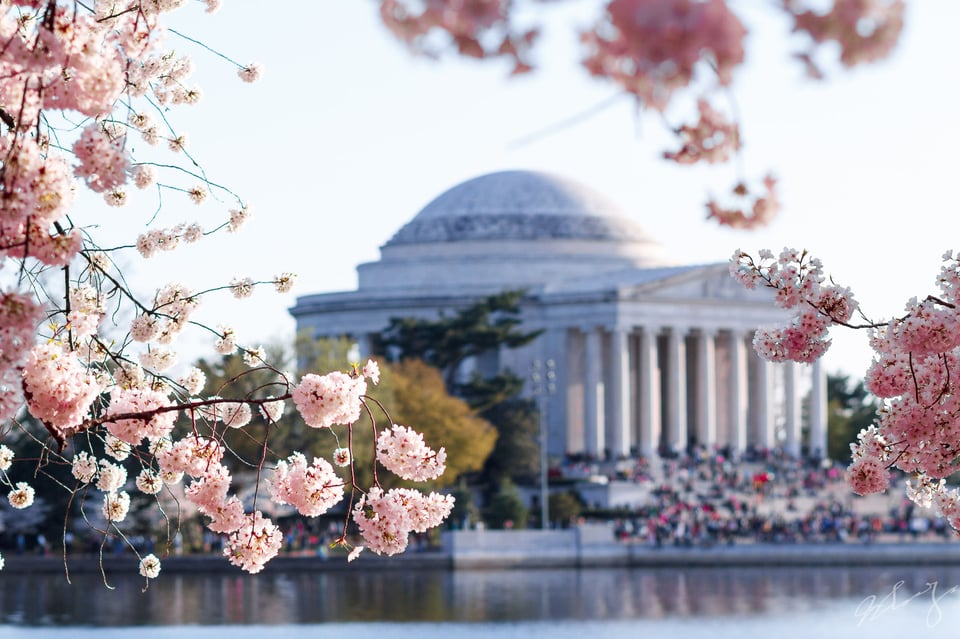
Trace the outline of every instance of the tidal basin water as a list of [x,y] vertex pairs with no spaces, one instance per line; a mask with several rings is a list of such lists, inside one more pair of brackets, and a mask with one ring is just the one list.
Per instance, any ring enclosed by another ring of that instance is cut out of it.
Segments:
[[888,568],[597,569],[465,571],[363,569],[251,576],[163,574],[143,593],[143,579],[112,577],[109,591],[98,575],[74,575],[70,586],[62,575],[0,574],[0,637],[97,639],[123,637],[192,639],[212,636],[233,639],[284,637],[307,632],[310,637],[453,639],[540,637],[585,639],[603,633],[604,639],[652,637],[677,639],[773,636],[777,639],[920,637],[953,637],[960,622],[960,568]]

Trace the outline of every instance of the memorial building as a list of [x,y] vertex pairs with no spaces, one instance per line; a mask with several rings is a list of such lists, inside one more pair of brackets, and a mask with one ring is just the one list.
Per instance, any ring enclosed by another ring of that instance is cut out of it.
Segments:
[[[545,378],[549,371],[552,385],[541,385],[546,412],[549,454],[614,459],[681,450],[693,444],[742,452],[750,446],[762,449],[781,448],[791,454],[822,455],[826,449],[825,374],[820,365],[776,364],[761,360],[750,346],[756,328],[782,322],[786,316],[763,291],[748,291],[730,277],[727,263],[684,265],[672,263],[663,247],[603,195],[576,182],[548,174],[526,171],[507,171],[480,176],[457,185],[437,196],[382,246],[380,260],[359,265],[356,291],[313,294],[299,297],[291,310],[299,330],[308,330],[315,337],[350,337],[364,354],[393,317],[433,318],[505,290],[524,289],[522,331],[544,330],[529,346],[487,355],[469,365],[485,370],[508,369],[525,378],[537,366]],[[803,397],[810,398],[806,410],[801,410]]]

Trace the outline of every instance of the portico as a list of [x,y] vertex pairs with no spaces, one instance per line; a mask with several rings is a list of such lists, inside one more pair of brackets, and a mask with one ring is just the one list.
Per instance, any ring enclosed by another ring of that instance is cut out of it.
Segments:
[[[791,363],[772,364],[755,357],[750,346],[752,332],[734,328],[669,326],[653,326],[569,328],[564,331],[569,346],[564,353],[556,353],[561,367],[569,372],[551,406],[551,433],[565,433],[565,442],[554,436],[552,453],[567,452],[594,458],[616,458],[679,451],[698,444],[709,450],[726,447],[732,452],[743,452],[749,444],[759,448],[780,448],[796,456],[806,445],[800,417],[801,380],[806,384],[823,371]],[[824,394],[811,393],[810,414],[825,413]],[[811,442],[813,449],[825,450],[822,427]]]

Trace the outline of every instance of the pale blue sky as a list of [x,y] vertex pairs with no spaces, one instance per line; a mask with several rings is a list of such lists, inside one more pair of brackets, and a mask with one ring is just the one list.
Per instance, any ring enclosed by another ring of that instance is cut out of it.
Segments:
[[[722,192],[734,181],[729,169],[705,171],[663,163],[657,156],[673,144],[657,115],[640,114],[624,96],[589,119],[523,143],[532,135],[600,105],[616,94],[616,88],[590,78],[579,67],[574,28],[590,15],[575,9],[557,13],[540,54],[541,70],[527,77],[508,78],[506,64],[414,58],[380,26],[372,0],[286,2],[269,12],[255,0],[230,0],[212,17],[193,7],[177,19],[178,27],[243,62],[258,61],[266,68],[261,83],[242,84],[229,66],[184,42],[176,47],[195,53],[198,81],[205,93],[201,104],[174,116],[190,136],[192,150],[214,180],[231,186],[255,206],[257,216],[241,234],[207,242],[133,269],[148,287],[152,278],[222,283],[239,274],[263,279],[287,270],[300,274],[296,294],[353,289],[356,263],[378,259],[378,247],[433,197],[459,182],[486,172],[514,168],[550,171],[573,177],[610,195],[683,263],[725,261],[735,248],[808,248],[841,283],[851,286],[874,319],[900,312],[907,297],[932,293],[943,250],[960,246],[956,185],[960,129],[957,119],[960,67],[954,46],[960,5],[952,0],[915,0],[909,4],[906,33],[891,59],[850,73],[836,72],[828,83],[807,82],[788,55],[794,48],[785,23],[753,0],[732,4],[747,8],[749,66],[737,75],[734,94],[743,120],[747,175],[758,179],[769,169],[779,177],[784,210],[771,227],[755,233],[722,230],[702,219],[707,191]],[[251,345],[292,336],[293,322],[287,311],[295,299],[264,289],[239,306],[224,296],[210,302],[202,317],[213,324],[226,312],[243,342]],[[826,367],[860,376],[870,360],[864,333],[838,335]],[[207,221],[225,214],[226,207],[214,203],[198,208],[166,198],[160,224],[170,224],[202,214]],[[135,233],[153,213],[152,206],[136,205],[122,213]]]

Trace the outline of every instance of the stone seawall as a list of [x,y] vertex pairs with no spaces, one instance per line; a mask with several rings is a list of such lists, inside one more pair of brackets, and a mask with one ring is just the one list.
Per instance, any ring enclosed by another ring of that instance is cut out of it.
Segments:
[[[667,546],[656,548],[645,545],[615,542],[610,526],[587,525],[564,530],[473,530],[444,532],[442,549],[419,552],[412,549],[395,557],[380,557],[364,551],[356,562],[348,564],[342,553],[325,557],[313,555],[280,555],[265,567],[265,573],[344,571],[351,570],[426,570],[544,568],[623,568],[767,566],[778,567],[960,565],[960,542],[955,540],[899,543],[874,543],[766,544],[754,543],[690,548]],[[221,556],[188,555],[163,558],[163,573],[189,574],[242,573]],[[0,575],[65,573],[63,557],[7,555],[5,567]],[[137,559],[131,555],[104,557],[103,564],[110,574],[137,574]],[[95,556],[71,555],[67,562],[71,574],[99,572],[101,561]]]

